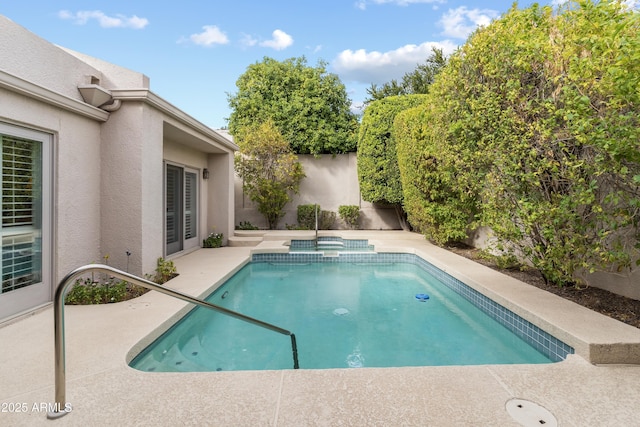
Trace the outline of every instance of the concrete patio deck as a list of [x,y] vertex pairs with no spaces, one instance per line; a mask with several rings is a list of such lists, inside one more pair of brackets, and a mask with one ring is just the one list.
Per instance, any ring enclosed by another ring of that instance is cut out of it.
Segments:
[[[262,371],[191,373],[151,373],[134,370],[127,365],[127,359],[188,309],[188,304],[153,291],[123,303],[95,306],[66,306],[66,398],[74,410],[58,420],[48,420],[40,405],[54,402],[53,310],[51,306],[0,328],[0,426],[206,425],[229,426],[521,426],[504,407],[513,398],[529,400],[547,409],[561,426],[640,426],[640,331],[426,243],[419,235],[401,232],[340,232],[346,238],[368,238],[378,250],[414,252],[575,347],[577,354],[560,363],[541,365],[505,365]],[[174,260],[180,275],[166,285],[198,297],[209,292],[249,261],[251,250],[278,250],[291,233],[270,233],[266,247],[229,247],[199,250]],[[541,425],[533,416],[531,425]],[[591,361],[616,364],[595,365]],[[554,425],[551,419],[544,426]]]

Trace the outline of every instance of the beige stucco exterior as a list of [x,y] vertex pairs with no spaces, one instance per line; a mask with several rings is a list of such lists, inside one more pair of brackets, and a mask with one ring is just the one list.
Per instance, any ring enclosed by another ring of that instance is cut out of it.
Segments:
[[[108,254],[108,264],[138,274],[152,273],[158,257],[165,257],[165,231],[164,168],[167,162],[198,173],[198,237],[200,241],[214,228],[228,236],[233,232],[234,217],[233,194],[233,153],[237,148],[233,142],[199,122],[149,90],[149,78],[143,74],[53,45],[0,15],[0,123],[39,131],[53,136],[52,177],[44,177],[53,181],[52,210],[53,241],[51,247],[45,249],[52,260],[52,270],[45,278],[52,290],[61,278],[72,269],[88,263],[103,262]],[[99,108],[85,101],[78,87],[93,85],[110,96],[113,105]],[[13,314],[3,301],[16,291],[0,295],[0,319]],[[203,169],[209,169],[210,179],[203,179]]]
[[[297,205],[319,204],[322,210],[335,212],[337,220],[334,225],[334,229],[343,229],[347,227],[337,213],[340,205],[356,205],[360,207],[359,228],[365,230],[392,230],[401,228],[394,207],[378,205],[363,200],[360,193],[357,171],[357,153],[348,154],[315,156],[311,155],[299,155],[298,159],[302,165],[306,176],[301,183],[299,192],[285,207],[285,215],[279,223],[279,228],[284,229],[288,225],[297,225]],[[247,221],[262,228],[268,227],[266,221],[242,190],[242,180],[236,175],[235,190],[236,223]]]

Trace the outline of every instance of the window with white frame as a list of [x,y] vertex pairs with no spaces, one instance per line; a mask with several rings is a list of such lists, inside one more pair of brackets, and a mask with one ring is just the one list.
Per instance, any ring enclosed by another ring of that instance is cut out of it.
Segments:
[[0,127],[0,150],[2,154],[2,172],[1,176],[2,198],[2,222],[1,226],[2,248],[2,259],[0,263],[2,274],[2,284],[0,293],[6,293],[42,282],[43,278],[43,261],[42,252],[43,246],[44,204],[46,188],[43,184],[43,140],[34,140],[20,135],[30,133],[18,131],[13,134],[4,132],[14,130],[4,125]]

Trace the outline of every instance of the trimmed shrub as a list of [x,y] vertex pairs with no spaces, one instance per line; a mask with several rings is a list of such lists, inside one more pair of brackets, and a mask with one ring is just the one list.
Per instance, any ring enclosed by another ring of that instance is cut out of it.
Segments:
[[393,123],[397,113],[416,106],[426,101],[426,95],[405,95],[403,96],[392,96],[375,101],[368,105],[364,113],[359,131],[358,143],[357,162],[358,177],[362,198],[368,202],[389,204],[395,206],[400,222],[404,228],[409,228],[405,223],[404,212],[402,211],[403,195],[396,150],[396,141],[393,135]]
[[324,230],[328,230],[333,229],[336,219],[336,213],[332,211],[327,211],[323,210],[319,212],[319,218],[318,229]]
[[[299,229],[308,230],[315,230],[316,225],[316,208],[320,216],[320,205],[314,204],[307,204],[305,205],[298,205],[297,210],[297,220]],[[318,217],[318,221],[320,224],[320,220]]]
[[340,205],[338,211],[338,213],[341,219],[346,223],[349,228],[354,229],[358,229],[358,221],[360,214],[360,207],[356,205]]
[[557,9],[535,5],[519,11],[515,5],[499,19],[474,33],[460,50],[452,56],[431,87],[428,105],[400,114],[397,119],[398,156],[407,211],[412,224],[439,243],[463,235],[463,226],[485,225],[493,231],[498,248],[507,248],[536,267],[547,281],[561,285],[581,282],[581,274],[600,270],[623,271],[640,259],[640,91],[640,15],[622,2],[612,0],[568,2]]

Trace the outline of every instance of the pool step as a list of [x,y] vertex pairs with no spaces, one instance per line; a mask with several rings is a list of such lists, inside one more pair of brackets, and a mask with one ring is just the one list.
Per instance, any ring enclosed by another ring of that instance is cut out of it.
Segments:
[[[325,240],[320,237],[316,243],[316,250],[321,251],[335,251],[339,250],[344,249],[345,246],[343,240]],[[336,257],[337,255],[331,255]]]
[[344,242],[340,240],[324,240],[320,237],[317,242],[317,244],[320,248],[320,246],[327,247],[344,247]]
[[334,251],[341,250],[345,248],[342,246],[336,247],[338,246],[333,246],[321,244],[319,244],[313,249],[317,249],[319,251],[325,250]]
[[339,252],[337,251],[329,251],[326,250],[322,252],[323,257],[327,258],[330,257],[339,257]]

